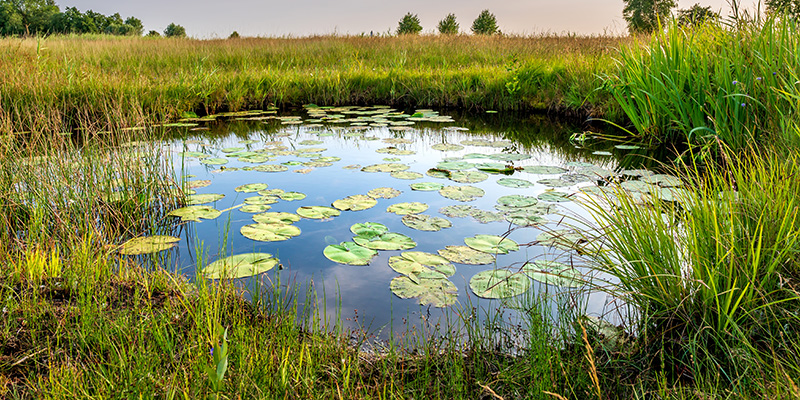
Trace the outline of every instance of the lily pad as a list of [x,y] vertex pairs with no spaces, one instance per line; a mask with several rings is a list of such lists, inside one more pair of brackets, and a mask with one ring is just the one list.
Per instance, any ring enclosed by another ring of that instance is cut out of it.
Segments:
[[396,189],[392,188],[384,187],[376,188],[371,190],[366,194],[369,196],[376,199],[380,198],[389,199],[399,196],[402,192]]
[[473,206],[469,205],[452,205],[440,208],[439,212],[444,215],[453,218],[461,218],[471,216],[473,212],[479,210]]
[[513,172],[514,170],[513,166],[505,165],[507,164],[486,162],[487,163],[479,163],[474,165],[478,170],[493,173],[500,173]]
[[285,190],[276,188],[272,188],[274,189],[266,189],[260,190],[257,192],[259,195],[266,196],[273,196],[271,197],[279,196],[284,193],[285,193]]
[[278,198],[274,196],[253,196],[245,199],[244,201],[246,205],[265,205],[274,204],[278,202]]
[[350,227],[350,231],[356,235],[369,239],[382,235],[388,232],[390,230],[384,225],[379,223],[369,222],[359,223],[355,224]]
[[348,210],[355,211],[365,210],[373,207],[377,204],[377,200],[372,197],[365,195],[358,194],[349,196],[343,199],[337,200],[332,203],[333,207],[340,210],[344,211]]
[[436,169],[451,171],[455,171],[472,169],[474,166],[474,164],[468,162],[462,161],[444,161],[437,164]]
[[304,206],[306,207],[301,207],[296,210],[296,213],[302,217],[310,219],[324,219],[334,217],[340,215],[340,211],[334,208],[322,206]]
[[343,242],[337,245],[328,245],[323,251],[324,256],[330,260],[339,263],[349,265],[368,265],[371,260],[377,253],[377,251],[365,248],[353,242]]
[[283,192],[285,193],[278,194],[278,196],[281,200],[288,201],[296,201],[301,200],[306,198],[306,195],[304,193],[296,192]]
[[487,224],[487,223],[505,221],[505,215],[501,213],[497,213],[489,211],[475,209],[471,214],[474,219],[480,223]]
[[243,226],[240,230],[243,236],[253,240],[266,242],[283,241],[294,237],[301,235],[301,229],[293,225],[273,223],[258,223]]
[[526,180],[513,178],[502,178],[497,180],[497,184],[507,187],[514,188],[527,188],[533,186],[531,182]]
[[195,194],[187,196],[186,200],[188,205],[198,205],[210,203],[217,201],[225,197],[225,194]]
[[554,166],[527,166],[523,168],[524,172],[532,174],[546,175],[559,174],[567,172],[567,170],[563,168]]
[[506,195],[498,198],[497,203],[498,205],[517,208],[527,207],[535,205],[538,203],[538,199],[534,197],[530,196],[520,195]]
[[248,184],[239,186],[234,189],[236,192],[247,193],[253,193],[268,188],[268,185],[264,183],[251,183],[253,184]]
[[205,267],[202,271],[203,276],[210,279],[219,279],[223,278],[230,279],[253,276],[269,271],[277,265],[279,261],[268,253],[248,253],[227,257],[216,261]]
[[407,214],[402,219],[402,223],[410,228],[425,231],[439,231],[439,230],[452,227],[452,223],[444,218],[431,216],[422,214]]
[[549,202],[567,202],[571,201],[570,195],[566,193],[555,191],[547,191],[539,194],[538,199],[542,201]]
[[189,206],[181,208],[172,211],[167,214],[171,216],[180,217],[182,221],[190,221],[201,222],[201,219],[205,219],[209,220],[217,218],[221,215],[220,211],[208,206]]
[[397,163],[386,163],[382,164],[375,164],[364,167],[361,170],[365,172],[387,172],[392,173],[390,172],[404,171],[410,168],[408,165]]
[[452,282],[447,279],[419,279],[418,283],[405,276],[393,278],[390,284],[390,290],[396,295],[401,298],[417,298],[420,305],[430,305],[434,307],[445,307],[454,304],[457,299],[457,288]]
[[205,158],[200,160],[201,165],[202,164],[211,165],[222,165],[226,164],[230,161],[224,158]]
[[427,204],[419,202],[404,202],[391,205],[387,208],[387,212],[394,213],[398,215],[419,214],[425,211],[430,207]]
[[258,223],[269,224],[291,224],[300,220],[301,218],[299,215],[291,213],[283,212],[266,212],[258,214],[252,216],[253,220]]
[[554,247],[566,250],[576,249],[580,245],[587,242],[587,241],[583,236],[568,229],[563,229],[559,230],[545,231],[539,234],[536,239],[538,243],[545,246]]
[[553,188],[566,187],[572,186],[575,185],[571,182],[566,181],[559,178],[554,178],[556,179],[541,179],[536,182],[545,186]]
[[584,284],[582,274],[577,270],[565,264],[553,261],[541,260],[534,261],[536,262],[526,264],[522,269],[530,278],[542,283],[562,287],[566,287],[575,288],[580,287]]
[[680,178],[671,175],[661,174],[655,174],[650,176],[642,177],[641,181],[651,184],[656,185],[663,187],[675,187],[680,186],[683,184]]
[[427,175],[434,178],[447,179],[451,176],[451,171],[433,168],[426,171]]
[[476,183],[484,181],[488,178],[488,174],[482,172],[476,171],[455,171],[450,174],[449,179],[456,182],[461,183]]
[[466,202],[475,200],[485,194],[484,190],[473,186],[466,185],[464,186],[447,186],[438,191],[443,197],[458,201]]
[[516,225],[523,226],[533,226],[548,223],[549,221],[548,219],[542,216],[535,210],[531,211],[532,210],[520,209],[522,210],[510,212],[505,215],[505,219],[509,222]]
[[473,237],[463,239],[466,245],[475,250],[490,254],[506,254],[510,251],[515,251],[519,250],[519,245],[514,241],[510,239],[494,235],[480,234]]
[[239,210],[243,212],[250,213],[261,213],[263,212],[271,209],[271,206],[266,204],[244,204]]
[[501,269],[497,269],[479,272],[470,279],[470,287],[475,295],[484,298],[495,299],[512,297],[526,292],[530,286],[530,281],[526,275],[522,273],[513,273],[507,270]]
[[211,180],[192,180],[186,182],[188,188],[190,189],[194,189],[206,187],[212,184]]
[[180,241],[180,239],[176,237],[164,235],[151,236],[139,237],[131,239],[122,244],[119,253],[126,255],[136,255],[156,253],[174,247],[176,242]]
[[244,147],[231,147],[227,148],[224,148],[220,150],[221,152],[231,154],[229,153],[234,153],[246,150],[246,148]]
[[464,146],[459,145],[455,144],[448,144],[441,143],[431,146],[432,149],[440,151],[459,151],[464,149]]
[[254,171],[267,172],[283,172],[288,171],[288,167],[284,165],[268,164],[263,164],[252,168]]
[[446,246],[445,249],[438,250],[438,254],[454,263],[474,265],[480,265],[495,263],[495,256],[490,254],[478,251],[466,246],[452,246]]
[[[416,277],[438,277],[442,278],[451,276],[455,274],[455,267],[445,258],[434,254],[417,251],[404,252],[399,256],[393,256],[389,258],[389,266],[397,272],[411,277],[416,281]],[[441,275],[431,274],[433,272]],[[433,268],[429,272],[428,268]]]
[[421,191],[437,191],[443,188],[444,186],[443,184],[434,182],[417,182],[419,183],[414,183],[410,185],[412,190]]
[[370,238],[359,236],[354,236],[353,241],[358,245],[375,250],[407,250],[416,247],[417,243],[409,237],[398,233],[389,232],[384,234]]
[[423,177],[423,175],[417,172],[409,171],[395,171],[397,172],[393,172],[389,175],[391,176],[398,179],[410,180],[419,179]]

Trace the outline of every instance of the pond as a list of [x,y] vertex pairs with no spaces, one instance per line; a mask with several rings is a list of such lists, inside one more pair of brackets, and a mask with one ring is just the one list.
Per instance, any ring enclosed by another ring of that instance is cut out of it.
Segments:
[[[484,307],[490,309],[543,291],[576,293],[588,313],[599,315],[608,309],[606,295],[585,291],[590,272],[571,243],[579,240],[565,230],[565,216],[588,216],[575,199],[608,191],[605,181],[619,174],[621,162],[632,168],[630,157],[642,151],[636,146],[605,144],[603,149],[581,147],[582,139],[567,141],[570,132],[581,132],[580,127],[553,123],[545,118],[489,114],[476,117],[429,110],[396,110],[386,107],[308,107],[290,112],[266,111],[227,114],[178,125],[178,137],[166,147],[173,154],[176,173],[185,179],[190,208],[173,212],[172,218],[183,218],[179,241],[168,257],[178,270],[192,278],[237,274],[242,285],[252,290],[258,285],[297,283],[316,292],[311,296],[303,288],[294,295],[301,306],[314,303],[328,325],[339,319],[348,328],[367,328],[386,336],[423,322],[457,319],[458,310]],[[627,175],[636,178],[653,174],[641,169],[628,170]],[[647,183],[634,178],[636,183],[660,189],[659,181]],[[266,270],[254,279],[247,276]],[[253,252],[249,263],[241,261]]]

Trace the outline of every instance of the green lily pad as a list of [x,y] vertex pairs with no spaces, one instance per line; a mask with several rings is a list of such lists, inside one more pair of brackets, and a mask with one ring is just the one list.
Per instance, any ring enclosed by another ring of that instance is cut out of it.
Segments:
[[399,155],[411,155],[416,154],[416,152],[411,150],[404,150],[398,149],[394,147],[388,147],[386,148],[382,148],[375,151],[378,153],[386,154]]
[[246,148],[244,147],[230,147],[228,148],[224,148],[220,150],[221,152],[226,153],[234,153],[246,150]]
[[450,174],[449,179],[456,182],[461,183],[476,183],[484,181],[488,178],[488,174],[482,172],[476,171],[455,171]]
[[247,193],[254,193],[265,189],[269,186],[268,185],[263,183],[251,183],[253,184],[248,184],[239,186],[234,189],[236,192]]
[[474,164],[468,162],[462,161],[445,161],[437,164],[436,169],[451,171],[456,171],[472,169],[474,166]]
[[559,178],[556,178],[552,179],[542,179],[537,181],[537,183],[541,184],[548,187],[555,188],[564,187],[568,187],[574,185],[573,183],[569,182],[566,181]]
[[635,169],[633,170],[627,170],[620,172],[624,176],[637,177],[641,177],[650,176],[654,174],[654,172],[649,170],[641,169]]
[[530,282],[527,276],[522,273],[513,273],[507,270],[501,269],[497,269],[479,272],[470,279],[470,287],[476,296],[484,298],[495,299],[512,297],[526,292],[530,286]]
[[399,256],[393,256],[389,258],[389,266],[397,272],[409,276],[416,281],[415,278],[424,277],[442,278],[451,276],[455,274],[455,267],[445,258],[434,254],[417,251],[404,252]]
[[269,271],[277,265],[279,261],[268,253],[248,253],[227,257],[216,261],[206,266],[202,271],[203,276],[210,279],[230,279],[253,276]]
[[281,200],[288,201],[296,201],[301,200],[306,198],[306,195],[302,193],[298,192],[286,192],[278,194],[278,196]]
[[415,282],[406,276],[393,278],[390,284],[390,290],[396,295],[401,298],[418,298],[419,304],[424,305],[430,305],[434,307],[445,307],[454,304],[457,299],[457,288],[452,282],[447,279],[419,279],[419,283]]
[[427,171],[426,174],[431,177],[443,179],[448,179],[451,175],[450,171],[432,168]]
[[198,205],[210,203],[217,201],[225,197],[225,194],[196,194],[187,196],[186,200],[188,205]]
[[510,162],[526,160],[532,158],[532,156],[525,154],[521,154],[515,153],[511,154],[505,153],[501,153],[497,154],[493,154],[487,157],[494,160]]
[[190,221],[201,222],[201,219],[205,219],[209,220],[214,219],[220,216],[221,212],[209,206],[189,206],[181,208],[169,212],[167,215],[178,217],[180,217],[182,221]]
[[473,186],[466,185],[464,186],[447,186],[438,191],[443,197],[454,200],[464,202],[473,201],[485,194],[484,190]]
[[576,249],[580,245],[587,242],[582,235],[568,229],[562,229],[560,230],[544,231],[539,234],[536,239],[539,244],[550,247],[554,247],[566,250]]
[[288,167],[284,165],[268,164],[263,164],[252,168],[254,171],[267,172],[283,172],[288,171]]
[[270,161],[274,159],[274,157],[264,154],[256,154],[252,155],[249,155],[238,158],[238,161],[242,162],[258,164]]
[[583,277],[581,273],[575,269],[565,264],[553,261],[541,260],[534,261],[536,262],[526,264],[521,270],[532,279],[542,283],[555,286],[575,288],[583,286]]
[[419,183],[414,183],[410,185],[412,190],[421,191],[437,191],[443,188],[444,186],[443,184],[434,182],[417,182]]
[[532,174],[546,175],[559,174],[567,172],[567,170],[563,168],[554,166],[527,166],[523,168],[524,172]]
[[261,213],[271,209],[271,206],[266,204],[246,204],[239,208],[240,211],[247,213]]
[[229,160],[222,158],[205,158],[200,160],[201,165],[202,164],[211,165],[222,165],[226,164],[230,161]]
[[523,209],[522,210],[510,212],[504,216],[507,221],[513,224],[520,226],[533,226],[548,223],[549,221],[548,219],[540,215],[535,211],[530,211]]
[[526,180],[513,178],[502,178],[497,180],[497,184],[507,187],[514,188],[528,188],[534,185],[531,182]]
[[369,239],[382,235],[388,232],[390,230],[384,225],[379,223],[369,222],[359,223],[355,224],[350,227],[350,231],[356,235]]
[[131,239],[122,244],[119,253],[126,255],[137,255],[157,253],[174,247],[176,242],[180,241],[180,239],[176,237],[164,235],[151,236],[139,237]]
[[416,247],[417,243],[407,236],[397,233],[389,232],[382,235],[369,238],[361,236],[354,236],[353,241],[358,245],[375,250],[407,250]]
[[377,255],[377,251],[365,248],[353,242],[343,242],[337,245],[328,245],[323,251],[324,256],[330,260],[341,264],[352,265],[368,265],[373,257]]
[[589,182],[593,181],[598,179],[587,174],[579,173],[572,173],[570,174],[565,174],[560,177],[560,181],[561,180],[572,185],[580,183]]
[[513,172],[514,170],[513,166],[505,165],[507,164],[497,163],[486,162],[482,163],[475,164],[475,166],[478,170],[493,173],[500,173]]
[[387,212],[394,213],[398,215],[419,214],[425,211],[430,207],[427,204],[419,202],[404,202],[392,205],[387,208]]
[[663,187],[675,187],[680,186],[683,184],[680,178],[671,175],[661,174],[655,174],[650,176],[642,177],[641,181],[651,184],[656,185]]
[[487,224],[487,223],[505,221],[505,215],[501,213],[497,213],[489,211],[481,210],[477,209],[470,214],[474,219],[480,223]]
[[490,254],[478,251],[466,246],[452,246],[446,246],[445,249],[438,250],[439,255],[454,263],[474,265],[480,265],[495,263],[495,256]]
[[323,152],[327,150],[326,148],[302,148],[294,150],[298,153],[318,153]]
[[337,209],[344,211],[348,210],[355,211],[365,210],[373,207],[377,204],[377,200],[372,197],[367,195],[352,195],[342,199],[334,201],[332,205]]
[[276,188],[272,188],[274,189],[266,189],[260,190],[257,192],[259,195],[266,196],[270,196],[275,197],[285,193],[285,190]]
[[310,140],[304,140],[298,143],[300,145],[306,146],[308,145],[312,145],[310,146],[322,144],[325,142],[318,140],[312,140],[308,139]]
[[461,218],[471,216],[473,212],[479,210],[473,206],[469,205],[452,205],[440,208],[439,212],[444,215],[453,218]]
[[301,233],[301,229],[293,225],[272,223],[258,223],[243,226],[240,230],[242,235],[250,239],[258,241],[270,242],[287,240],[293,237],[299,236]]
[[459,151],[464,149],[464,146],[459,145],[455,144],[448,144],[441,143],[431,146],[432,149],[440,151]]
[[358,164],[351,164],[353,165],[348,165],[341,167],[344,169],[355,170],[363,168]]
[[539,194],[538,199],[542,201],[551,202],[567,202],[571,201],[570,195],[566,193],[555,191],[547,191]]
[[422,214],[407,214],[402,219],[402,223],[410,228],[425,231],[439,231],[439,230],[452,227],[452,223],[444,218],[431,216]]
[[520,195],[508,195],[500,197],[497,201],[497,204],[504,206],[518,208],[527,207],[535,205],[538,203],[538,199],[534,197],[530,196]]
[[402,192],[396,189],[392,188],[384,187],[376,188],[371,190],[366,194],[369,196],[376,199],[381,198],[386,199],[390,199],[399,196]]
[[620,186],[624,189],[631,192],[648,193],[655,188],[655,186],[640,180],[628,180],[621,183]]
[[411,180],[423,178],[423,175],[417,172],[409,171],[397,171],[392,173],[389,175],[397,179]]
[[384,163],[382,164],[375,164],[364,167],[361,170],[364,172],[388,172],[388,173],[407,170],[410,168],[408,165],[397,163]]
[[206,187],[212,184],[211,180],[192,180],[186,182],[188,188],[190,189],[194,189]]
[[296,210],[296,213],[302,217],[310,219],[325,219],[341,215],[340,214],[340,211],[334,208],[322,206],[304,206],[306,207],[301,207]]
[[332,163],[328,162],[312,161],[308,161],[310,162],[305,162],[304,161],[303,166],[310,168],[320,168],[329,167],[333,165]]
[[519,245],[513,240],[494,235],[479,234],[473,237],[463,239],[466,245],[475,250],[491,254],[506,254],[510,251],[515,251],[519,250]]
[[688,190],[684,189],[669,187],[657,187],[651,191],[652,195],[663,201],[672,202],[681,202],[686,200],[690,198],[691,194]]
[[301,218],[299,215],[291,213],[283,212],[266,212],[258,214],[252,216],[253,220],[258,223],[269,224],[291,224],[300,220]]
[[278,202],[278,198],[274,196],[253,196],[245,199],[244,202],[247,205],[265,205],[274,204]]

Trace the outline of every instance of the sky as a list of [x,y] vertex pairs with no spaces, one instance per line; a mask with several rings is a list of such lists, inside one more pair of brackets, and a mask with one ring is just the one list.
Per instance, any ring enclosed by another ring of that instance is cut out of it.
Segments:
[[[194,0],[55,0],[61,8],[76,7],[82,11],[91,10],[108,15],[117,12],[124,18],[134,16],[142,20],[146,31],[153,30],[160,32],[171,22],[184,26],[188,35],[197,38],[226,38],[233,30],[244,36],[304,36],[322,34],[394,33],[399,20],[408,12],[419,15],[424,32],[435,32],[437,22],[450,13],[455,13],[462,32],[468,32],[472,22],[482,10],[488,8],[497,18],[499,27],[503,32],[526,35],[548,33],[556,34],[573,33],[584,35],[626,34],[626,26],[622,16],[623,0],[617,0],[423,0],[390,1],[376,0],[228,0],[224,1]],[[687,8],[696,3],[711,7],[725,15],[729,14],[728,0],[679,0],[679,8]],[[755,1],[742,0],[742,6],[754,7]]]

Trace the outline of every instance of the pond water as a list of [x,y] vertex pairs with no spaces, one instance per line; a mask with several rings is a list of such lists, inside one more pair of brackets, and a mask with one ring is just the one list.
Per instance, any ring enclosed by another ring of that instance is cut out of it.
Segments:
[[195,193],[189,200],[222,212],[219,217],[181,224],[179,245],[170,253],[171,262],[192,279],[208,264],[234,254],[269,253],[280,264],[255,278],[240,278],[242,286],[294,282],[305,288],[312,284],[317,295],[308,299],[303,288],[296,295],[301,306],[315,303],[329,323],[340,318],[346,327],[365,328],[384,336],[424,321],[455,318],[458,310],[475,307],[495,308],[508,301],[542,292],[576,291],[588,312],[597,315],[608,309],[606,295],[581,291],[581,280],[591,277],[577,253],[547,237],[547,232],[564,229],[565,215],[588,216],[574,200],[596,189],[638,150],[624,146],[589,149],[568,142],[569,133],[583,130],[579,127],[554,123],[544,118],[487,114],[479,118],[429,110],[394,110],[387,107],[308,108],[300,110],[229,114],[180,127],[180,137],[168,144],[177,173]]

